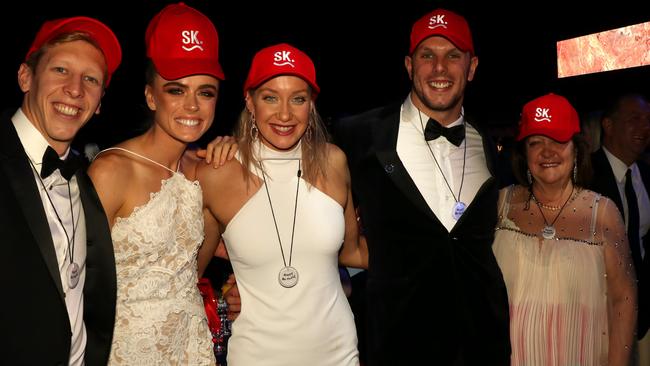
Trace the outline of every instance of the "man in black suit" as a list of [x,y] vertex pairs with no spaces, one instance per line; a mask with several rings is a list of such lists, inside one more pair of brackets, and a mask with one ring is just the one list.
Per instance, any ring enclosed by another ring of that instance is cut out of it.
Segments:
[[70,144],[79,130],[99,109],[101,97],[121,59],[121,50],[118,40],[108,27],[94,18],[74,17],[49,21],[43,24],[18,71],[19,86],[24,93],[22,105],[15,113],[3,115],[0,125],[0,282],[4,296],[0,306],[0,363],[11,365],[105,365],[108,360],[113,331],[116,289],[115,268],[110,232],[104,211],[88,176],[77,168],[77,154],[70,150]]
[[[650,274],[649,262],[650,238],[648,234],[650,227],[650,166],[640,159],[650,140],[650,105],[645,97],[637,94],[626,94],[616,99],[604,110],[601,121],[602,127],[602,147],[591,155],[594,175],[590,189],[600,193],[613,200],[624,217],[628,230],[628,237],[633,261],[638,281],[638,321],[637,336],[639,340],[645,336],[650,326],[650,300],[649,296]],[[630,197],[633,201],[628,201],[627,192],[634,197]],[[631,178],[631,186],[627,180]]]
[[338,121],[332,128],[336,143],[347,153],[352,179],[352,187],[369,247],[369,264],[367,285],[368,365],[509,365],[510,356],[508,299],[504,282],[491,248],[497,216],[498,186],[495,169],[495,152],[491,140],[476,125],[465,119],[463,105],[465,87],[474,77],[478,61],[474,51],[470,30],[464,18],[445,9],[437,9],[418,20],[412,27],[409,55],[405,57],[405,66],[412,83],[411,92],[403,103],[384,107]]

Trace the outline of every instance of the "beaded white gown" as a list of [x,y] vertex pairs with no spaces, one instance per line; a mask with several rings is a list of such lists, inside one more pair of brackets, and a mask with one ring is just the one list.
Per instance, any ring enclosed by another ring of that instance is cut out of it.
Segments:
[[625,240],[624,227],[612,201],[588,190],[576,191],[563,209],[552,216],[559,215],[553,225],[556,229],[556,238],[546,240],[541,234],[545,219],[526,188],[519,186],[511,186],[501,190],[499,201],[499,218],[493,249],[506,283],[510,307],[510,328],[513,366],[543,365],[556,366],[574,366],[606,365],[608,361],[609,336],[607,300],[608,286],[605,262],[605,250],[609,247],[615,250],[617,258],[616,270],[624,275],[618,277],[622,281],[635,281],[631,267],[628,247],[620,244]]
[[[269,191],[268,196],[264,185],[244,204],[228,225],[223,235],[237,280],[242,304],[241,313],[232,326],[232,335],[228,343],[228,366],[272,365],[283,366],[335,366],[358,365],[357,339],[353,315],[341,285],[338,269],[338,251],[344,239],[344,219],[342,205],[297,176],[298,160],[262,160]],[[298,271],[298,282],[294,287],[286,288],[280,285],[278,275],[284,264],[269,200],[270,196],[286,262]],[[263,147],[259,153],[264,158],[295,159],[300,157],[300,145],[291,152],[282,153]],[[295,229],[292,251],[291,242],[295,208]],[[251,168],[252,173],[262,179],[262,172]],[[299,185],[296,206],[296,192],[299,179]]]
[[197,182],[191,182],[180,173],[172,171],[173,175],[163,181],[160,191],[151,194],[151,198],[145,205],[137,207],[128,217],[117,219],[112,229],[112,234],[117,272],[117,299],[115,327],[109,365],[215,365],[211,337],[201,295],[197,286],[197,254],[203,239],[202,191]]

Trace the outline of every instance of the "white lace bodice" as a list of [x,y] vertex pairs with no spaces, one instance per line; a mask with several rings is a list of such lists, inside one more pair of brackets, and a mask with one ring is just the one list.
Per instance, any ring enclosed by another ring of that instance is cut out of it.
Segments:
[[112,229],[112,233],[117,271],[117,301],[115,330],[109,364],[148,365],[215,365],[211,339],[201,296],[197,286],[197,254],[203,239],[202,193],[198,182],[190,182],[181,173],[174,173],[170,178],[163,180],[160,191],[151,194],[150,199],[146,204],[138,207],[127,217],[117,219]]

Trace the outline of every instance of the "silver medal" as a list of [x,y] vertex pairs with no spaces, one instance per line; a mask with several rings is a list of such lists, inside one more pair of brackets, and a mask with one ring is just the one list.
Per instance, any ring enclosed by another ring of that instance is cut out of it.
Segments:
[[455,203],[455,204],[452,211],[452,216],[455,220],[459,220],[459,219],[463,214],[464,213],[466,208],[466,204],[460,201],[459,201]]
[[68,286],[72,289],[76,287],[79,281],[80,275],[80,268],[78,264],[74,262],[72,262],[68,267],[67,271],[68,277]]
[[549,225],[547,225],[543,228],[542,232],[542,236],[546,239],[552,239],[555,237],[556,231],[554,227]]
[[278,276],[278,280],[281,286],[288,288],[294,287],[297,283],[299,277],[298,272],[295,268],[290,266],[286,266],[281,269]]

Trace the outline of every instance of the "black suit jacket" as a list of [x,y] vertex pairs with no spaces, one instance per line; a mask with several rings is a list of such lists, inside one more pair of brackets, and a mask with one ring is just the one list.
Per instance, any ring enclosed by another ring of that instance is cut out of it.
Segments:
[[509,314],[506,287],[491,248],[497,219],[498,186],[494,173],[495,156],[492,142],[484,137],[483,141],[492,177],[485,182],[452,231],[448,232],[428,206],[396,153],[400,106],[395,105],[377,109],[339,121],[332,128],[337,144],[347,153],[351,173],[353,193],[359,208],[370,251],[367,288],[368,353],[370,365],[508,365],[510,361]]
[[[71,331],[52,238],[45,212],[28,158],[9,117],[5,115],[0,120],[0,286],[4,294],[0,304],[0,363],[11,365],[67,365],[70,351]],[[107,363],[112,339],[115,311],[116,289],[116,277],[113,250],[108,222],[98,197],[86,172],[79,171],[76,175],[85,216],[87,237],[86,277],[84,289],[84,321],[88,337],[85,352],[86,366],[103,365]]]
[[[623,217],[623,203],[618,189],[617,182],[610,164],[602,147],[591,155],[594,176],[590,185],[590,189],[610,198],[616,205]],[[650,327],[650,298],[649,293],[650,277],[650,256],[647,251],[645,258],[633,258],[638,282],[638,324],[637,335],[639,339],[643,337]],[[637,162],[646,191],[650,193],[650,167],[642,161]],[[641,241],[645,248],[650,249],[650,238],[648,234],[641,239]]]

